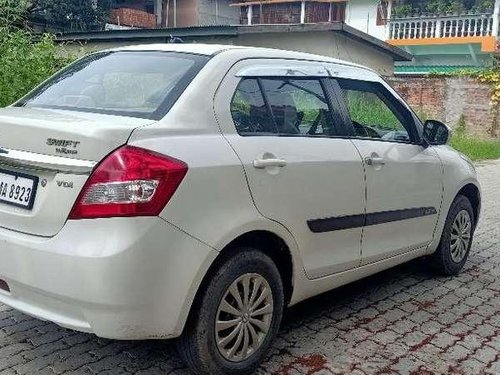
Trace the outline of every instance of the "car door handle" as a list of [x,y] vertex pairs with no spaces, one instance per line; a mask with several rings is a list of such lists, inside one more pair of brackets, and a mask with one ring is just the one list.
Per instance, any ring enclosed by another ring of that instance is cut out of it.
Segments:
[[366,164],[370,166],[378,166],[385,165],[385,160],[381,157],[377,157],[369,156],[371,157],[366,157],[365,160]]
[[254,167],[259,169],[263,169],[267,167],[285,167],[287,164],[286,160],[277,158],[266,158],[264,159],[258,158],[253,161],[253,165]]

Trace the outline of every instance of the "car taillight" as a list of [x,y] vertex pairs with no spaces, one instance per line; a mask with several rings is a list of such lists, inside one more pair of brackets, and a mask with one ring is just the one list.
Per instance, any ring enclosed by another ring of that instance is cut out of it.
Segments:
[[77,219],[98,218],[122,216],[155,216],[160,213],[173,195],[187,172],[188,166],[182,161],[134,146],[123,146],[112,153],[103,160],[92,173],[82,190],[69,215],[69,219]]

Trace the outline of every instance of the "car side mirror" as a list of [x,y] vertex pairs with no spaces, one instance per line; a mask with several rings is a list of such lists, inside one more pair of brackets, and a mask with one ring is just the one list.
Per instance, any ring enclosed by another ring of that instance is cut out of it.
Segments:
[[446,144],[449,140],[451,134],[451,130],[448,126],[441,122],[436,120],[427,120],[424,124],[423,136],[426,142],[430,145],[442,145]]

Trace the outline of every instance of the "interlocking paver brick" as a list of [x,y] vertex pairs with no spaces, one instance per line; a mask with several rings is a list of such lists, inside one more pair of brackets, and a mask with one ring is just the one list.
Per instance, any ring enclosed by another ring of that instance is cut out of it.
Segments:
[[491,347],[487,346],[480,347],[471,357],[486,364],[493,362],[496,358],[498,354],[496,350]]
[[437,333],[443,330],[444,326],[438,322],[431,320],[428,321],[420,325],[420,330],[424,333],[428,335],[438,334]]
[[480,374],[484,367],[484,363],[481,362],[473,358],[470,358],[466,360],[461,364],[461,367],[467,375],[468,374]]
[[436,334],[432,340],[430,342],[434,345],[440,348],[445,349],[448,347],[452,346],[455,342],[459,340],[459,338],[455,336],[451,335],[446,332],[441,332],[437,334]]
[[463,360],[467,358],[470,354],[471,353],[469,349],[461,345],[455,345],[447,349],[446,353],[448,357],[452,359],[451,363],[455,363],[455,361]]
[[399,335],[392,331],[387,329],[382,331],[378,332],[371,337],[372,340],[382,345],[386,345],[392,343],[399,339]]
[[[436,277],[420,259],[315,298],[287,311],[280,333],[270,354],[257,373],[282,375],[305,374],[399,375],[462,374],[500,374],[500,161],[484,163],[478,170],[483,190],[483,212],[469,260],[463,272],[457,277]],[[191,374],[180,361],[171,342],[123,342],[100,339],[92,335],[74,332],[46,322],[39,321],[0,304],[0,375],[43,374],[98,374],[102,375],[135,374],[155,374],[186,375]],[[320,369],[307,364],[319,360],[324,364]]]

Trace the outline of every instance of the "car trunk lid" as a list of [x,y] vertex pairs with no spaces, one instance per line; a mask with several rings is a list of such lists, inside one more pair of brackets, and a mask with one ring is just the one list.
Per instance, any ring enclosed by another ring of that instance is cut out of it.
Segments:
[[28,108],[7,108],[0,110],[0,227],[42,236],[53,236],[62,228],[75,201],[90,173],[96,164],[112,151],[126,143],[132,131],[136,128],[150,124],[152,120],[121,116],[50,109]]

